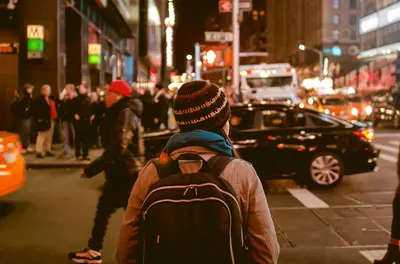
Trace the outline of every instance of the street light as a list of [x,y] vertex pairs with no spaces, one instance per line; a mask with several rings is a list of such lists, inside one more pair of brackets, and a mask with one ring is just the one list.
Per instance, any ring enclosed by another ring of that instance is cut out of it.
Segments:
[[308,47],[302,44],[300,44],[298,48],[300,48],[298,49],[304,51],[306,50],[310,50],[318,54],[319,54],[319,63],[320,71],[320,75],[323,75],[323,52],[320,50],[310,47]]
[[193,57],[192,56],[191,54],[188,54],[186,57],[187,60],[190,61],[191,61]]

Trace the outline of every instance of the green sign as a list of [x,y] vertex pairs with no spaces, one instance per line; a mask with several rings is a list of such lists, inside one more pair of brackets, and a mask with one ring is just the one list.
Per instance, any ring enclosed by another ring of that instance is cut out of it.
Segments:
[[100,64],[101,60],[101,59],[100,55],[95,55],[95,54],[93,55],[89,55],[88,58],[88,63],[92,65],[96,65]]
[[28,39],[28,52],[30,51],[39,52],[43,52],[44,50],[44,40],[40,39]]

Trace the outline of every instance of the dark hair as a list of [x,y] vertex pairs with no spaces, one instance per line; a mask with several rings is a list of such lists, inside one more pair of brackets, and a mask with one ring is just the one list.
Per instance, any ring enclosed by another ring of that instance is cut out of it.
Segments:
[[234,147],[233,143],[229,137],[226,133],[224,129],[221,129],[221,130],[219,134],[225,138],[228,142],[232,149],[233,155],[234,158],[241,159],[241,157],[239,153],[238,153]]
[[160,83],[158,83],[155,85],[155,89],[156,88],[161,90],[163,87],[164,86]]

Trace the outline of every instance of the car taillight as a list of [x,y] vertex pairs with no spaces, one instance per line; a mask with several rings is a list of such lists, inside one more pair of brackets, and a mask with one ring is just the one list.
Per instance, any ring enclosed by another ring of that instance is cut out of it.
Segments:
[[355,135],[367,140],[368,141],[372,141],[374,138],[374,130],[370,128],[366,129],[365,129],[358,131],[354,131],[353,134],[355,134]]

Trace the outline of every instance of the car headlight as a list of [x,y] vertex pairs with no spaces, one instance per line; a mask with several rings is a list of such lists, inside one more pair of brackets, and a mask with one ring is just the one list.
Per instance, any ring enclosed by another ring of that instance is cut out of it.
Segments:
[[329,109],[325,109],[324,112],[326,114],[330,114],[330,113]]
[[358,116],[358,109],[353,107],[351,111],[352,115],[357,116]]
[[365,111],[367,115],[368,115],[372,114],[373,110],[372,106],[369,105],[365,107]]

